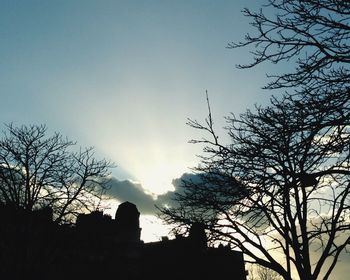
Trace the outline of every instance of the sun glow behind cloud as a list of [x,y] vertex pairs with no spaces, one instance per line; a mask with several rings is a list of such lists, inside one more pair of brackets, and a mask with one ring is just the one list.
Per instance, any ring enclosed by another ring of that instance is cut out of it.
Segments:
[[146,145],[132,149],[132,152],[128,152],[127,155],[123,156],[123,165],[125,164],[133,177],[133,179],[141,184],[145,191],[157,195],[163,194],[169,191],[173,191],[174,188],[171,181],[175,178],[179,178],[183,174],[189,170],[187,165],[191,157],[186,155],[180,147],[168,150],[164,145],[158,144],[156,145],[148,146]]
[[164,158],[160,157],[153,160],[155,161],[145,165],[141,164],[135,164],[135,173],[139,179],[143,187],[148,191],[152,192],[156,194],[162,194],[168,191],[174,190],[174,187],[172,185],[172,179],[180,177],[186,171],[184,167],[184,163],[179,159],[167,160]]

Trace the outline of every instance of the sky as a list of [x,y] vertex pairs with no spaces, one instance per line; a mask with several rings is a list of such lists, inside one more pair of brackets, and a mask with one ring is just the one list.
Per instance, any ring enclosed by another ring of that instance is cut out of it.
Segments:
[[256,70],[247,72],[234,69],[237,63],[245,61],[248,54],[247,50],[230,50],[225,47],[230,41],[242,39],[249,25],[241,13],[246,1],[78,1],[25,1],[1,0],[0,19],[1,52],[0,71],[1,101],[0,114],[2,123],[27,124],[46,124],[50,130],[57,131],[84,146],[94,146],[98,155],[112,160],[117,166],[113,172],[118,179],[129,179],[141,183],[146,190],[159,194],[173,189],[171,182],[197,164],[200,147],[188,144],[189,139],[198,137],[198,133],[186,125],[187,118],[203,120],[207,113],[205,92],[208,91],[214,117],[219,131],[225,124],[223,117],[231,112],[238,114],[267,97],[259,88],[265,84],[265,74]]
[[[46,124],[50,131],[57,131],[84,146],[94,146],[97,156],[111,159],[118,166],[111,171],[118,180],[131,180],[140,184],[145,191],[158,195],[174,189],[172,180],[180,177],[192,167],[197,166],[201,147],[188,143],[189,140],[204,136],[185,124],[188,118],[202,120],[207,116],[206,90],[209,96],[217,132],[224,137],[225,116],[231,113],[239,114],[256,103],[266,102],[268,94],[260,89],[266,83],[265,72],[255,69],[248,71],[237,70],[234,65],[248,61],[249,55],[248,50],[231,50],[226,47],[229,42],[241,40],[249,29],[248,21],[240,11],[247,5],[246,1],[107,1],[71,0],[49,1],[30,0],[26,1],[0,0],[0,30],[1,42],[0,79],[1,93],[0,115],[2,124]],[[255,5],[262,1],[254,1]]]

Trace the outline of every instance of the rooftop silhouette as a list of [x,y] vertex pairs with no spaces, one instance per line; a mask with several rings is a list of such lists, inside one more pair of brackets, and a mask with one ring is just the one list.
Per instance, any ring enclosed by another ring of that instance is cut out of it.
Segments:
[[198,223],[192,225],[188,236],[178,236],[174,239],[164,238],[156,242],[144,243],[140,238],[139,218],[140,214],[135,205],[129,202],[125,202],[119,205],[114,219],[100,211],[79,215],[75,226],[71,227],[55,225],[52,221],[52,211],[48,208],[28,213],[6,206],[0,206],[0,217],[2,224],[0,235],[0,261],[5,266],[0,266],[0,273],[7,279],[66,279],[102,279],[109,277],[116,279],[209,279],[223,279],[246,280],[246,275],[242,253],[221,245],[217,248],[207,246],[207,241],[204,226]]

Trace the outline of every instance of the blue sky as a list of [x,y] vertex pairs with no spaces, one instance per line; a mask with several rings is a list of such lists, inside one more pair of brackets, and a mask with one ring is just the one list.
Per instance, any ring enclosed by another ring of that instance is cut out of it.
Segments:
[[268,93],[260,89],[266,82],[265,73],[274,70],[267,66],[259,67],[247,71],[237,70],[234,65],[250,61],[248,49],[230,50],[226,48],[228,42],[241,40],[250,27],[241,10],[247,5],[255,7],[263,1],[104,1],[72,0],[66,1],[0,0],[0,98],[0,119],[3,124],[12,122],[16,125],[27,124],[46,124],[50,131],[57,131],[84,146],[95,146],[96,156],[109,158],[118,165],[113,171],[114,178],[121,181],[130,180],[144,191],[160,195],[174,189],[172,181],[187,172],[199,162],[196,156],[202,148],[188,143],[190,139],[204,136],[186,125],[187,118],[203,120],[208,112],[204,91],[208,90],[216,128],[221,138],[225,138],[222,128],[225,124],[224,117],[231,112],[238,115],[254,105],[268,101]]
[[195,156],[200,152],[200,147],[195,147],[186,142],[198,134],[185,125],[187,117],[201,120],[206,116],[205,89],[209,92],[213,112],[218,129],[225,125],[223,117],[231,112],[238,114],[254,104],[266,101],[268,96],[259,89],[266,82],[265,73],[259,69],[240,71],[235,68],[235,64],[249,60],[248,50],[230,50],[226,48],[228,42],[242,39],[249,27],[248,22],[240,12],[247,1],[37,1],[0,1],[1,66],[0,71],[1,100],[0,111],[2,123],[44,123],[52,130],[58,131],[84,146],[95,146],[98,155],[109,158],[117,164],[114,175],[122,179],[134,179],[152,192],[161,193],[171,188],[171,180],[185,172],[198,161]]

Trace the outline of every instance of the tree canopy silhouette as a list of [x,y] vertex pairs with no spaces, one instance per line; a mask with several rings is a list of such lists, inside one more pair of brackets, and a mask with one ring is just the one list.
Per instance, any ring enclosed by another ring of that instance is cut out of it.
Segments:
[[350,195],[350,140],[349,136],[350,108],[349,80],[350,44],[350,5],[348,1],[327,1],[268,0],[265,8],[257,12],[245,9],[244,14],[251,19],[256,32],[252,35],[248,34],[243,42],[229,44],[229,48],[252,47],[253,62],[237,66],[241,68],[250,68],[265,62],[276,64],[290,63],[285,72],[280,71],[275,75],[269,75],[270,81],[264,89],[288,89],[286,94],[271,98],[270,104],[265,107],[257,106],[255,111],[247,111],[238,117],[232,115],[228,117],[226,131],[230,138],[229,143],[221,143],[214,129],[210,108],[204,124],[195,120],[189,120],[189,125],[208,134],[203,139],[191,141],[204,146],[200,165],[194,169],[200,177],[200,181],[185,181],[181,190],[176,196],[177,207],[160,209],[163,217],[168,223],[175,223],[180,227],[195,221],[204,222],[213,240],[226,242],[239,249],[247,256],[247,260],[278,272],[285,279],[291,280],[292,272],[300,279],[328,279],[336,266],[340,256],[350,244]]
[[[287,95],[281,100],[273,99],[271,105],[265,108],[258,107],[256,112],[247,111],[238,118],[233,116],[228,117],[228,133],[232,142],[226,145],[219,143],[218,138],[213,128],[213,122],[210,114],[203,125],[196,121],[189,121],[190,126],[208,132],[210,137],[192,142],[205,144],[204,154],[201,158],[201,164],[195,168],[201,178],[201,182],[185,181],[180,192],[176,194],[177,207],[161,209],[163,218],[169,223],[176,223],[181,226],[199,221],[205,223],[213,241],[226,242],[243,251],[250,261],[274,270],[287,279],[291,279],[290,268],[294,267],[300,279],[317,279],[323,276],[326,280],[333,270],[341,253],[350,242],[350,206],[350,155],[350,146],[349,121],[335,128],[332,124],[338,115],[348,114],[350,102],[339,105],[334,95],[329,101],[322,97],[311,102],[305,97],[298,98]],[[286,260],[277,259],[278,254],[284,255]]]
[[269,75],[272,79],[265,88],[269,89],[284,88],[290,88],[304,90],[322,90],[326,88],[333,91],[348,90],[350,75],[348,65],[350,61],[350,1],[318,0],[303,1],[295,0],[267,0],[267,5],[261,10],[257,12],[247,9],[243,11],[244,15],[251,19],[251,24],[254,28],[255,34],[247,34],[244,41],[229,43],[228,48],[252,47],[253,62],[238,65],[239,68],[250,68],[265,62],[270,62],[274,64],[287,63],[295,67],[285,72]]
[[46,207],[52,208],[54,221],[61,223],[71,221],[79,213],[94,210],[107,187],[107,178],[109,174],[109,169],[113,165],[105,159],[99,160],[95,159],[93,148],[81,148],[77,151],[71,151],[76,143],[63,137],[59,133],[55,133],[51,136],[47,136],[47,129],[45,125],[17,126],[8,124],[0,141],[0,203],[29,211]]

